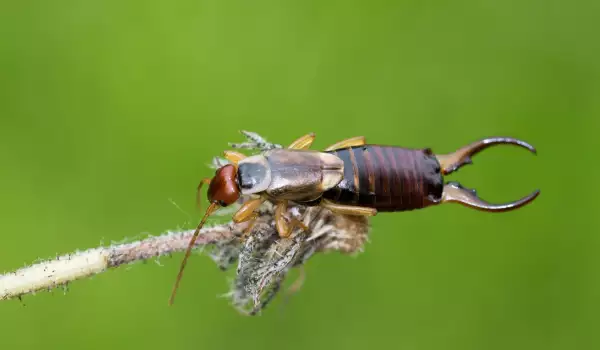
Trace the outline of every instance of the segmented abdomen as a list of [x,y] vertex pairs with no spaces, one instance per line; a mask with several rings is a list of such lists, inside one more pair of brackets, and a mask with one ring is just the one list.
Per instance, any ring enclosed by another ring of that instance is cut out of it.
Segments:
[[443,188],[443,180],[440,170],[440,165],[429,149],[419,150],[388,146],[367,145],[340,149],[327,152],[337,156],[344,161],[344,178],[338,185],[324,193],[323,198],[333,201],[340,204],[375,208],[379,211],[402,211],[423,208],[440,200]]

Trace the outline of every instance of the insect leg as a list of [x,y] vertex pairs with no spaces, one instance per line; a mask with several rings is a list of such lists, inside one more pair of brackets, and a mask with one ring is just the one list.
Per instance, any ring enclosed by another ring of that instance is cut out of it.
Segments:
[[238,211],[234,214],[232,218],[234,223],[239,223],[248,221],[256,218],[256,214],[255,212],[266,199],[261,197],[261,198],[254,199],[250,200],[242,205]]
[[377,210],[373,208],[362,207],[358,206],[352,206],[337,204],[327,200],[323,200],[320,205],[323,207],[328,209],[335,213],[346,215],[357,216],[373,216],[377,214]]
[[288,145],[288,149],[309,149],[312,144],[315,138],[315,134],[314,133],[310,133],[301,137],[296,140],[289,146]]
[[357,136],[340,141],[326,148],[325,151],[331,151],[339,149],[344,148],[355,146],[360,146],[365,145],[366,141],[364,136]]
[[245,158],[247,156],[238,152],[232,151],[224,151],[224,157],[229,161],[235,165],[237,165],[238,162]]
[[249,201],[243,204],[240,208],[233,216],[233,221],[236,223],[248,222],[247,226],[244,230],[242,234],[241,240],[244,241],[249,235],[255,224],[258,217],[256,211],[260,206],[266,199],[264,198],[258,198]]
[[258,217],[258,215],[257,213],[253,213],[250,218],[250,219],[246,220],[249,221],[248,226],[244,229],[241,239],[242,243],[243,242],[247,239],[255,225]]
[[296,218],[291,218],[289,226],[284,215],[287,211],[287,199],[278,203],[276,207],[275,214],[275,219],[277,230],[281,238],[285,238],[289,237],[295,228],[301,228],[305,231],[309,230],[307,226]]

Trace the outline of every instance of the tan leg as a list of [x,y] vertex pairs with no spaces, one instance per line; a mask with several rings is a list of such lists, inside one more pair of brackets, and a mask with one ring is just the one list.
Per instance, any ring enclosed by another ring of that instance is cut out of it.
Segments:
[[366,141],[364,136],[356,136],[358,137],[354,137],[343,140],[332,145],[326,148],[325,151],[331,151],[339,149],[344,148],[355,146],[360,146],[365,145]]
[[262,198],[257,198],[259,199],[254,199],[247,202],[233,215],[233,221],[237,223],[245,222],[249,222],[247,227],[244,230],[241,239],[243,241],[248,237],[255,224],[258,217],[256,211],[260,206],[266,199]]
[[255,225],[258,217],[258,215],[257,213],[253,213],[250,218],[250,219],[246,220],[249,221],[248,226],[244,230],[241,238],[239,239],[243,242],[247,239]]
[[287,201],[282,201],[277,205],[275,213],[275,220],[277,229],[280,237],[285,238],[289,237],[295,228],[301,228],[305,231],[308,231],[308,227],[298,219],[292,218],[289,226],[286,220],[285,214],[287,211]]
[[258,198],[250,200],[242,205],[238,211],[233,215],[232,219],[234,223],[239,223],[251,220],[256,218],[256,214],[255,212],[265,200],[264,198]]
[[196,201],[197,207],[200,211],[201,207],[201,189],[206,183],[206,185],[210,184],[211,180],[211,178],[203,178],[197,188]]
[[224,151],[224,156],[227,160],[235,165],[237,165],[238,162],[245,158],[247,156],[238,152],[232,151]]
[[309,149],[312,144],[315,138],[315,134],[314,133],[310,133],[301,137],[296,140],[289,146],[288,145],[288,149]]
[[346,215],[359,216],[372,216],[376,215],[377,211],[376,209],[357,206],[351,206],[338,204],[331,202],[327,200],[323,200],[320,205],[323,207],[328,209],[335,213]]

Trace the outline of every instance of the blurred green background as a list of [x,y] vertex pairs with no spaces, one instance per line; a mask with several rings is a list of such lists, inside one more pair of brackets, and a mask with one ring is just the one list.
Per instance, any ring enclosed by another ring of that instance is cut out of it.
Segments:
[[[195,188],[200,179],[213,173],[205,165],[231,142],[240,141],[239,129],[253,130],[284,145],[311,130],[317,134],[315,148],[321,148],[347,137],[364,134],[369,142],[431,148],[443,154],[483,136],[508,135],[524,139],[538,147],[538,157],[516,148],[495,148],[475,158],[475,164],[452,176],[491,201],[513,200],[539,187],[543,192],[533,205],[511,213],[491,215],[452,205],[417,212],[380,215],[373,219],[373,231],[365,252],[355,258],[338,254],[320,255],[309,261],[305,286],[285,305],[280,297],[259,317],[242,317],[219,295],[226,292],[231,274],[220,272],[206,256],[193,257],[175,306],[166,304],[182,255],[111,271],[70,285],[69,293],[53,292],[0,303],[0,347],[8,349],[313,349],[597,349],[600,345],[600,219],[595,206],[600,190],[596,180],[600,99],[600,3],[589,1],[287,1],[59,1],[4,1],[0,7],[0,233],[0,270],[9,271],[43,258],[197,223]],[[192,217],[175,208],[173,201]]]

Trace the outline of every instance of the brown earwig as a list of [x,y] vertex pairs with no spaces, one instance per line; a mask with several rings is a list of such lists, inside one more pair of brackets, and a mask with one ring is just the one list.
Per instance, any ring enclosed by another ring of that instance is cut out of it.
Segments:
[[251,196],[232,217],[235,223],[249,222],[248,229],[257,217],[256,210],[267,200],[276,204],[275,219],[277,229],[281,237],[288,237],[295,228],[308,229],[302,222],[294,218],[288,221],[285,216],[289,202],[307,206],[321,206],[342,215],[374,216],[378,212],[395,212],[419,209],[438,204],[453,202],[475,209],[491,212],[504,212],[517,209],[533,201],[540,194],[539,189],[517,201],[501,204],[492,204],[478,197],[474,191],[465,188],[456,182],[444,183],[444,176],[471,162],[470,157],[491,146],[505,144],[520,146],[536,154],[535,148],[523,141],[507,137],[487,138],[470,144],[450,154],[436,155],[429,149],[411,149],[394,146],[367,145],[364,137],[354,137],[338,142],[321,152],[308,150],[314,141],[315,135],[311,133],[296,140],[287,149],[271,149],[260,154],[248,157],[238,152],[226,151],[225,156],[230,163],[216,170],[214,178],[203,179],[198,188],[198,199],[203,184],[209,184],[208,199],[211,203],[196,230],[189,244],[178,274],[169,303],[173,303],[185,266],[200,230],[209,216],[219,208],[236,203],[241,196]]

